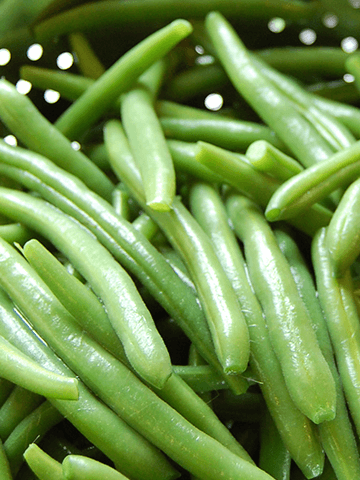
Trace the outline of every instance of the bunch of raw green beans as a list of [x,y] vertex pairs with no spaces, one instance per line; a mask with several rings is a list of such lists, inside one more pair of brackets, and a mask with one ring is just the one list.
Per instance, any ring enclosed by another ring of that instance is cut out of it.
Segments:
[[[360,56],[334,47],[285,47],[282,41],[266,49],[256,48],[255,28],[268,39],[274,38],[265,25],[287,25],[290,45],[299,26],[316,28],[320,38],[330,18],[340,23],[328,44],[337,46],[341,36],[354,34],[360,22],[355,2],[260,0],[187,1],[147,0],[82,2],[78,1],[42,1],[34,8],[5,0],[0,3],[0,48],[11,50],[12,58],[0,84],[0,190],[0,480],[186,480],[296,480],[315,478],[326,480],[360,479],[360,259],[360,110],[354,105],[359,98]],[[50,68],[54,53],[66,42],[77,60],[70,73]],[[45,46],[42,67],[22,63],[23,50],[36,41]],[[36,93],[48,89],[61,93],[60,108],[46,109]],[[201,103],[213,93],[225,103],[208,110]],[[15,79],[18,74],[32,86],[29,96],[20,92]]]

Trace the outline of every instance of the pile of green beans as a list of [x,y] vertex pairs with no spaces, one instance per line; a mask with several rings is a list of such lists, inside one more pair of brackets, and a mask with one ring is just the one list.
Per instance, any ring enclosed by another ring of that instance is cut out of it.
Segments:
[[[4,480],[285,480],[352,480],[360,478],[360,212],[360,56],[341,50],[339,37],[353,34],[360,22],[355,8],[332,1],[236,0],[149,0],[113,1],[45,0],[27,11],[19,2],[0,1],[0,49],[12,49],[10,64],[0,67],[0,430],[0,478]],[[294,46],[294,37],[304,28],[317,28],[317,46]],[[74,64],[69,71],[56,70],[52,63],[62,48],[73,52]],[[36,66],[23,58],[28,45],[41,42],[45,53]],[[61,101],[50,110],[41,98],[44,89],[59,92]],[[325,27],[330,14],[340,22],[331,36]],[[18,77],[32,85],[29,94],[20,93]],[[210,105],[214,92],[224,105]],[[249,19],[260,35],[246,25]],[[351,75],[355,85],[344,85]]]

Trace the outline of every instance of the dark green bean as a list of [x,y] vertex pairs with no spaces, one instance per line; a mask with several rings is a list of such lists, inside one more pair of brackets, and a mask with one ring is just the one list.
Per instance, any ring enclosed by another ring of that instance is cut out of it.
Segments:
[[116,62],[76,101],[58,119],[55,124],[58,129],[71,139],[76,139],[97,121],[100,117],[119,96],[133,85],[134,81],[154,63],[165,55],[179,42],[191,33],[192,28],[189,22],[182,20],[177,20],[151,35],[125,54]]
[[37,109],[27,96],[20,94],[12,84],[3,79],[0,82],[0,116],[3,121],[14,134],[29,148],[44,155],[56,163],[80,178],[91,188],[105,198],[111,201],[111,193],[114,187],[112,183],[101,170],[96,167],[82,152],[73,149],[69,140],[64,137]]
[[[221,376],[215,373],[213,369],[208,365],[195,365],[181,366],[173,365],[173,371],[178,375],[195,391],[200,393],[215,390],[220,390],[227,387],[225,382]],[[248,382],[244,378],[244,393],[248,387]]]
[[308,165],[326,159],[332,154],[332,150],[306,119],[301,116],[286,97],[263,75],[252,61],[240,39],[227,21],[218,12],[211,12],[206,19],[206,26],[219,58],[236,89],[258,113],[268,126],[270,126],[303,164]]
[[2,406],[8,397],[15,386],[12,382],[10,382],[7,380],[0,377],[0,407]]
[[0,410],[0,437],[3,442],[5,441],[12,431],[21,421],[44,401],[43,397],[21,387],[16,386],[13,390],[3,405]]
[[0,472],[2,480],[12,480],[12,476],[8,459],[4,450],[3,443],[0,439]]
[[236,232],[244,244],[246,257],[250,276],[255,292],[264,311],[272,345],[281,365],[286,384],[297,407],[315,423],[320,423],[326,420],[332,420],[335,416],[336,393],[334,381],[328,366],[321,352],[314,332],[311,325],[311,319],[303,303],[291,274],[290,268],[278,247],[274,236],[258,206],[244,197],[236,196],[231,200],[236,203]]
[[77,59],[77,63],[80,71],[84,76],[95,80],[101,76],[105,72],[105,68],[101,63],[91,46],[85,35],[80,32],[76,32],[69,35],[69,42],[73,51],[75,54]]

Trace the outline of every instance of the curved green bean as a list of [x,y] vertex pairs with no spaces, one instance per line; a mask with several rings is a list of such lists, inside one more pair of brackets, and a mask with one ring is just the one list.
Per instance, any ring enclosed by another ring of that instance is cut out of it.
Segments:
[[[324,422],[319,425],[319,432],[322,444],[326,453],[339,480],[349,480],[360,475],[360,459],[352,427],[350,422],[344,397],[341,379],[334,360],[334,354],[326,324],[317,295],[313,279],[297,246],[293,239],[286,233],[278,230],[275,233],[279,246],[289,263],[291,271],[301,297],[310,315],[315,333],[324,356],[329,366],[335,382],[337,394],[336,407],[336,415],[333,421]],[[345,449],[341,446],[347,445]]]
[[54,125],[66,136],[72,139],[76,139],[98,120],[101,116],[120,95],[133,85],[134,81],[154,63],[165,55],[179,42],[191,33],[192,28],[189,22],[182,20],[177,20],[151,35],[125,54],[116,62],[63,113]]
[[62,461],[62,467],[63,477],[67,480],[97,480],[101,478],[108,480],[128,480],[128,477],[126,477],[111,467],[93,459],[79,455],[69,455]]
[[[102,402],[97,399],[79,380],[79,398],[76,402],[72,401],[53,399],[48,401],[91,442],[107,455],[123,473],[139,480],[164,478],[170,480],[177,477],[177,473],[160,452],[130,427]],[[59,373],[67,375],[75,375],[25,324],[14,312],[12,304],[1,290],[0,295],[0,309],[1,315],[0,330],[1,334],[36,361],[45,367]],[[133,462],[134,455],[139,455],[144,462]]]
[[272,196],[265,211],[266,218],[270,221],[274,221],[287,218],[291,218],[307,210],[316,202],[324,198],[331,192],[353,180],[360,172],[360,141],[358,141],[346,149],[333,154],[330,158],[308,168],[283,183]]
[[342,276],[353,263],[360,253],[360,231],[359,227],[360,221],[360,180],[358,179],[351,184],[345,192],[329,224],[327,232],[327,244],[333,267],[336,276]]
[[[61,313],[58,306],[40,281],[13,248],[12,260],[6,265],[2,262],[2,275],[1,283],[9,290],[21,308],[31,320],[37,330],[80,376],[84,377],[93,390],[120,415],[178,463],[195,475],[213,480],[218,479],[221,472],[230,480],[245,476],[260,480],[270,480],[270,477],[255,466],[232,453],[218,442],[194,427],[180,415],[154,394],[124,366],[89,338],[65,313]],[[29,285],[29,276],[34,280]]]
[[320,302],[323,310],[334,350],[335,356],[343,387],[352,418],[358,433],[360,429],[359,403],[360,399],[360,336],[358,326],[358,316],[352,293],[350,272],[348,270],[342,279],[335,278],[326,243],[326,229],[321,229],[313,240],[312,256]]
[[299,295],[295,282],[292,278],[290,268],[278,247],[274,236],[258,206],[244,197],[237,196],[232,199],[236,204],[237,211],[236,226],[236,232],[244,244],[249,273],[255,292],[264,310],[269,331],[271,342],[282,369],[286,384],[293,399],[299,409],[315,423],[320,423],[326,420],[332,420],[335,416],[336,395],[334,381],[328,366],[321,352],[314,332],[311,325],[311,319]]
[[42,367],[32,360],[9,342],[4,337],[0,336],[0,362],[1,376],[16,384],[33,392],[46,397],[73,400],[77,400],[78,396],[77,379],[57,374]]
[[63,471],[61,463],[55,460],[34,443],[30,443],[30,444],[24,453],[24,458],[26,462],[39,479],[40,480],[64,480]]
[[29,148],[44,155],[62,167],[80,178],[91,188],[100,195],[111,201],[111,193],[114,187],[112,183],[98,167],[97,167],[81,152],[73,149],[69,140],[50,123],[37,109],[27,96],[20,94],[11,83],[1,78],[0,83],[0,116],[2,120],[14,134]]
[[30,391],[18,386],[16,386],[0,409],[0,439],[4,442],[11,433],[12,431],[21,421],[44,401],[43,397]]
[[1,478],[4,480],[11,480],[13,479],[10,468],[9,462],[3,447],[3,443],[0,439],[0,470]]
[[332,150],[306,119],[301,116],[286,96],[263,75],[252,61],[247,51],[236,33],[222,15],[217,12],[212,12],[206,16],[206,27],[221,62],[235,87],[266,123],[290,149],[302,163],[306,165],[326,159],[332,154]]

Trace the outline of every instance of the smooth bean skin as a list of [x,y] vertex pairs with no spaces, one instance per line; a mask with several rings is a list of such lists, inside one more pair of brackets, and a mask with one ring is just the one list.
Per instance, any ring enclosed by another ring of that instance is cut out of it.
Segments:
[[258,206],[244,197],[237,197],[236,201],[238,206],[237,213],[237,233],[244,244],[246,258],[253,287],[265,313],[271,342],[281,365],[286,384],[293,399],[299,409],[315,423],[320,423],[326,420],[331,420],[335,417],[336,395],[334,381],[328,366],[321,352],[314,332],[311,325],[311,320],[303,304],[291,275],[290,268],[278,247],[274,236]]
[[4,450],[3,443],[0,439],[0,472],[2,480],[12,480],[13,478],[11,472],[9,463]]
[[301,116],[286,97],[260,72],[252,62],[248,53],[235,31],[220,13],[212,12],[207,15],[205,23],[207,31],[214,45],[218,57],[234,86],[238,91],[255,110],[265,122],[291,150],[302,163],[307,164],[321,161],[327,158],[332,154],[332,150],[306,119]]
[[76,139],[98,120],[101,116],[121,94],[131,87],[134,81],[154,63],[168,53],[174,46],[191,33],[192,29],[191,24],[185,20],[176,20],[167,26],[151,35],[130,50],[117,61],[60,116],[55,125],[64,135],[72,139]]
[[109,466],[88,457],[77,455],[69,455],[62,461],[62,471],[66,480],[96,480],[100,479],[107,480],[128,480],[128,477],[126,477]]
[[334,354],[324,317],[315,288],[313,278],[294,240],[284,231],[276,230],[275,233],[279,246],[289,263],[291,271],[301,297],[310,315],[315,333],[324,356],[329,366],[335,382],[337,395],[336,404],[336,415],[333,421],[322,422],[318,427],[322,444],[326,453],[339,480],[349,480],[360,476],[360,459],[352,427],[350,422],[343,391],[341,379],[334,360]]
[[266,209],[265,215],[269,221],[273,221],[295,217],[307,210],[316,202],[324,198],[339,187],[345,185],[359,175],[360,169],[360,142],[358,141],[348,148],[336,153],[326,160],[310,167],[301,172],[282,184],[273,195],[270,200]]
[[[226,211],[219,195],[212,186],[202,183],[192,185],[189,199],[192,212],[211,239],[225,272],[229,278],[239,301],[249,328],[251,354],[250,359],[250,366],[256,374],[266,403],[286,445],[291,452],[293,458],[302,469],[309,474],[321,471],[323,460],[320,446],[311,423],[297,408],[289,396],[279,364],[271,346],[262,310],[254,294],[246,272],[247,268],[234,235],[230,228]],[[236,211],[228,204],[230,217],[236,216]],[[301,443],[302,449],[298,448]]]
[[354,262],[360,253],[360,180],[358,179],[350,185],[344,194],[329,224],[327,232],[327,244],[334,270],[336,276],[342,276]]
[[[143,432],[147,438],[189,471],[201,478],[213,480],[218,479],[222,472],[230,480],[246,477],[250,480],[268,480],[272,478],[250,463],[233,454],[218,442],[194,427],[174,410],[161,400],[124,366],[89,338],[73,321],[66,318],[66,314],[61,312],[46,288],[17,252],[12,249],[14,256],[13,261],[7,265],[6,281],[3,275],[1,281],[11,293],[32,322],[37,330],[80,376],[84,378],[94,391],[120,415],[136,428]],[[48,314],[55,307],[55,312]],[[1,274],[5,275],[4,267]],[[29,284],[29,275],[32,280]]]
[[92,48],[85,35],[80,32],[75,32],[69,35],[69,41],[72,48],[76,56],[78,65],[80,71],[86,78],[95,79],[99,78],[105,71],[105,69]]
[[61,463],[55,460],[34,443],[30,443],[30,444],[24,453],[25,460],[31,469],[36,475],[40,480],[64,480],[63,472]]
[[[150,475],[153,480],[160,477],[170,480],[177,477],[177,473],[164,456],[140,435],[131,428],[117,415],[87,389],[83,383],[78,381],[79,398],[76,402],[64,400],[49,399],[49,402],[89,440],[114,462],[122,472],[137,480],[148,480]],[[75,374],[45,345],[37,337],[13,311],[14,306],[1,289],[0,294],[0,310],[1,314],[0,333],[25,353],[49,370],[67,375]],[[135,454],[140,456],[145,461],[135,463],[131,460]]]
[[5,338],[0,336],[0,368],[2,377],[35,393],[48,397],[70,400],[77,400],[78,396],[77,379],[56,374],[45,369],[32,360],[9,342]]
[[360,337],[357,311],[352,292],[351,278],[349,269],[341,279],[335,278],[326,242],[326,229],[321,229],[315,237],[312,246],[312,257],[320,303],[322,307],[333,346],[336,360],[342,382],[345,395],[357,432],[360,433],[360,417],[359,413],[360,391]]
[[106,199],[111,200],[111,193],[114,187],[112,183],[99,168],[94,165],[82,152],[73,149],[69,140],[50,123],[38,110],[29,98],[19,93],[11,83],[3,79],[0,82],[0,97],[1,101],[0,112],[0,116],[2,120],[14,134],[29,148],[49,158],[62,167],[80,178],[91,188]]

